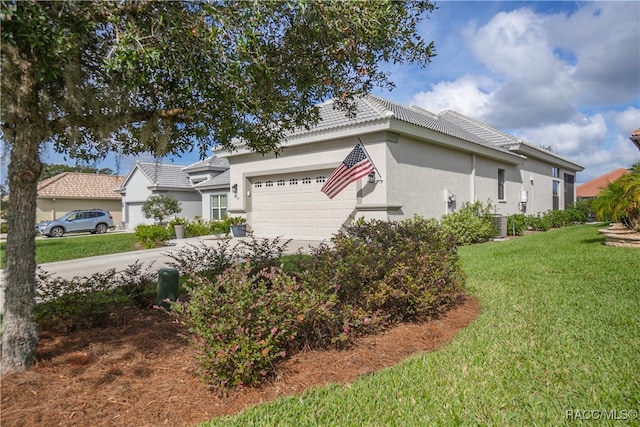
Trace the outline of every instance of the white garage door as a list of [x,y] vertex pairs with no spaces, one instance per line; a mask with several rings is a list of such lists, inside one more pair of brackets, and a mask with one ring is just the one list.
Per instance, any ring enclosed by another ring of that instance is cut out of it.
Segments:
[[127,229],[135,229],[136,226],[140,224],[151,224],[154,222],[152,220],[145,218],[142,212],[142,203],[128,203],[125,205],[126,215]]
[[333,170],[300,173],[257,177],[252,180],[252,211],[251,224],[255,234],[260,237],[270,237],[283,236],[287,238],[306,240],[321,240],[329,238],[343,226],[351,221],[350,216],[354,214],[356,202],[356,183],[352,183],[333,199],[329,199],[320,189]]

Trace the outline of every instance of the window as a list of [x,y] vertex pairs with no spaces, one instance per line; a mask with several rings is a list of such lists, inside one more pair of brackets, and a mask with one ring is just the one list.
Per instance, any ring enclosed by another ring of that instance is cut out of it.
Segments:
[[498,169],[498,200],[505,200],[505,170],[503,169]]
[[560,182],[555,180],[552,183],[552,209],[554,210],[558,210],[559,208],[559,190]]
[[289,184],[292,185],[297,185],[298,183],[298,179],[294,178],[293,178],[289,180]]
[[227,195],[211,195],[211,220],[220,220],[224,219],[227,215]]
[[323,176],[317,176],[316,179],[316,183],[324,183],[325,181],[325,177]]
[[302,179],[302,183],[305,184],[309,184],[311,183],[311,179],[310,177],[306,177]]
[[552,167],[552,177],[557,178],[560,176],[559,170],[560,169],[556,167]]
[[269,180],[270,181],[266,181],[265,186],[268,187],[273,187],[273,181]]
[[262,181],[258,181],[254,184],[255,188],[261,188],[263,185]]
[[277,186],[284,186],[286,182],[284,179],[279,179],[277,182]]

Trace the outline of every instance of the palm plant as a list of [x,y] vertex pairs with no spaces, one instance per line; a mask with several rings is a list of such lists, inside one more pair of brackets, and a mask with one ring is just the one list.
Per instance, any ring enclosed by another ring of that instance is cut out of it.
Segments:
[[609,220],[622,223],[628,228],[640,231],[640,162],[638,162],[630,168],[630,174],[624,175],[601,190],[592,205],[594,211],[597,219],[602,220]]

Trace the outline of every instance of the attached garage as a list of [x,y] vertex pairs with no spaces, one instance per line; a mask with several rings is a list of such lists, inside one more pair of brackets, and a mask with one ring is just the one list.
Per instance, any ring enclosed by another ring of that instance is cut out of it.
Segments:
[[326,179],[331,174],[332,170],[317,171],[261,176],[252,178],[251,183],[252,192],[251,197],[252,210],[251,217],[251,225],[256,236],[273,238],[279,236],[296,239],[307,240],[322,240],[334,234],[345,224],[351,221],[350,217],[355,213],[356,197],[356,183],[351,184],[331,200],[320,190]]
[[129,229],[134,229],[137,225],[142,224],[152,224],[154,220],[145,218],[142,212],[142,207],[143,203],[127,203],[125,206],[125,220]]

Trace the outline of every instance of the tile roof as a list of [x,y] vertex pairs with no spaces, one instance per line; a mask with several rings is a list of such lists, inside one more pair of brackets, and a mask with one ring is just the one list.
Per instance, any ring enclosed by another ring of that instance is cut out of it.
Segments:
[[[356,99],[357,114],[354,118],[346,117],[345,112],[335,109],[333,101],[328,101],[318,105],[322,120],[314,127],[309,130],[300,128],[289,135],[294,136],[303,134],[342,128],[385,120],[392,118],[477,144],[514,155],[511,151],[497,143],[517,143],[518,139],[460,114],[450,111],[446,111],[437,115],[421,108],[414,106],[409,107],[372,95],[368,95]],[[473,132],[477,130],[482,130],[482,132]]]
[[229,168],[229,162],[227,158],[218,157],[214,155],[208,158],[192,164],[182,169],[185,172],[193,172],[203,170],[203,171],[210,170],[223,170]]
[[197,184],[192,187],[199,190],[208,189],[221,189],[230,187],[230,173],[229,168],[214,177],[210,179]]
[[596,197],[601,189],[605,187],[610,183],[615,181],[622,176],[631,172],[624,168],[618,168],[610,172],[585,183],[577,186],[576,189],[576,193],[577,197]]
[[143,162],[137,161],[136,165],[147,177],[151,182],[154,185],[161,187],[186,188],[191,189],[192,187],[187,173],[182,170],[186,167],[183,165],[171,164],[167,164],[159,162]]
[[76,198],[99,199],[121,199],[120,195],[113,190],[119,187],[122,183],[125,177],[112,175],[69,172],[65,172],[39,182],[37,190],[37,196],[44,198]]

